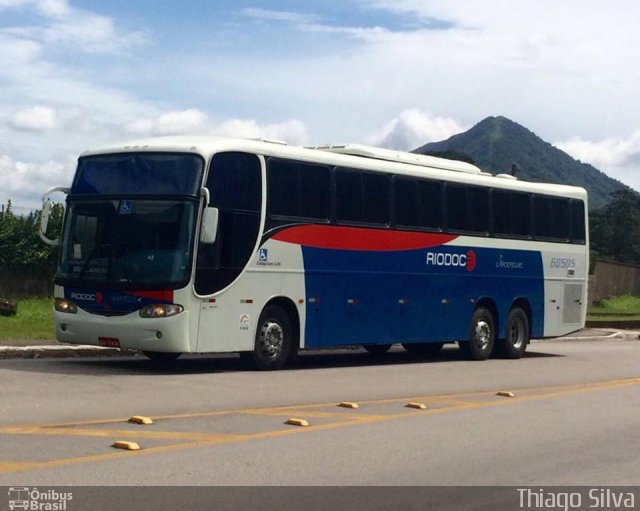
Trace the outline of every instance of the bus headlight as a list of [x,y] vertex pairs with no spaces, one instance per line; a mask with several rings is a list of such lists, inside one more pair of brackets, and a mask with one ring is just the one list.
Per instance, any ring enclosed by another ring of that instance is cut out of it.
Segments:
[[153,304],[145,306],[141,309],[139,313],[142,318],[160,318],[173,316],[183,312],[184,309],[182,305],[174,304]]
[[54,303],[54,309],[59,312],[65,313],[69,313],[73,314],[77,313],[77,308],[76,304],[72,301],[65,298],[55,298]]

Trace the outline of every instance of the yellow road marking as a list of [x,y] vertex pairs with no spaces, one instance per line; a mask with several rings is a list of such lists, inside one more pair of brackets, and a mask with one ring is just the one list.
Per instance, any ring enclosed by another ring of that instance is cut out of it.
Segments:
[[[108,437],[118,435],[125,435],[129,437],[174,440],[193,440],[189,442],[151,447],[134,453],[125,451],[105,454],[91,455],[40,462],[0,461],[0,473],[59,467],[71,464],[111,460],[126,456],[136,456],[209,446],[277,437],[401,419],[420,416],[436,415],[469,409],[522,404],[524,402],[550,399],[572,395],[628,387],[640,384],[640,377],[617,380],[559,386],[516,389],[521,397],[516,400],[500,400],[493,391],[361,401],[368,404],[389,404],[413,401],[449,405],[438,408],[383,415],[366,415],[311,411],[324,407],[335,407],[335,402],[315,404],[282,406],[269,408],[200,412],[160,416],[155,416],[159,419],[172,420],[239,414],[279,416],[293,412],[310,416],[344,419],[337,422],[309,426],[304,428],[282,429],[247,435],[234,435],[138,430],[101,430],[71,427],[112,424],[124,419],[108,419],[37,425],[13,426],[0,428],[0,434],[11,434]],[[486,399],[469,402],[468,398]]]
[[243,435],[213,434],[163,431],[150,431],[146,430],[142,431],[130,430],[108,429],[74,428],[56,428],[27,426],[29,427],[17,427],[0,429],[0,434],[34,435],[51,436],[78,436],[101,437],[131,437],[151,439],[182,440],[225,441],[234,440],[238,437],[243,437]]

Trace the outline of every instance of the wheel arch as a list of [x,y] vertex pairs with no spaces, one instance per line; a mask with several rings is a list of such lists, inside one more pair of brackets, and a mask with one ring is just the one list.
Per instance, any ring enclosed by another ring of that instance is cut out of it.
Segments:
[[277,306],[286,312],[291,322],[292,331],[294,344],[293,348],[297,350],[300,346],[300,335],[301,331],[300,320],[300,316],[297,308],[293,301],[289,298],[284,296],[277,296],[270,299],[265,303],[261,312],[270,306]]
[[497,333],[500,333],[500,316],[497,305],[493,299],[489,297],[483,297],[477,301],[473,310],[472,315],[478,309],[482,307],[487,309],[491,314],[493,318],[494,322],[494,327],[497,331]]

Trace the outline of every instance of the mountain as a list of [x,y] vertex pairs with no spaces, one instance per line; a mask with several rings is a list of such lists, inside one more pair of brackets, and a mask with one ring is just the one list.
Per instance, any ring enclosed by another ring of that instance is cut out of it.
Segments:
[[631,189],[618,181],[609,177],[594,167],[574,159],[566,153],[546,142],[524,127],[502,116],[486,118],[467,131],[453,136],[446,140],[427,144],[412,151],[421,154],[443,153],[442,155],[462,153],[471,157],[477,166],[491,173],[511,173],[513,165],[516,165],[518,179],[526,181],[558,183],[584,187],[589,192],[589,209],[598,209],[609,203],[612,192]]

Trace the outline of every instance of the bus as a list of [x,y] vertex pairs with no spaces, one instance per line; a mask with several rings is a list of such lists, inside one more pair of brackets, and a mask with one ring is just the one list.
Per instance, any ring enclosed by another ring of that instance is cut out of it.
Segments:
[[[279,369],[300,350],[360,346],[379,356],[396,343],[413,353],[428,355],[455,341],[466,358],[483,361],[493,354],[516,359],[523,355],[531,338],[557,337],[581,329],[585,323],[588,264],[587,194],[581,187],[525,182],[505,174],[492,175],[469,163],[359,145],[294,147],[278,141],[200,137],[161,137],[82,153],[70,188],[52,188],[43,197],[41,238],[61,249],[54,290],[55,335],[60,342],[140,350],[151,359],[169,361],[184,353],[239,353],[242,359],[260,370]],[[54,191],[67,194],[61,238],[52,240],[45,234]]]

